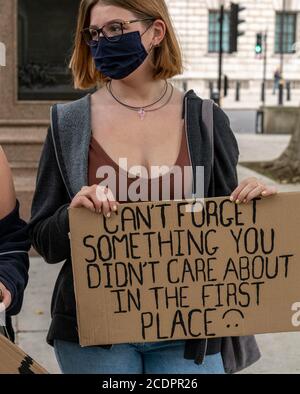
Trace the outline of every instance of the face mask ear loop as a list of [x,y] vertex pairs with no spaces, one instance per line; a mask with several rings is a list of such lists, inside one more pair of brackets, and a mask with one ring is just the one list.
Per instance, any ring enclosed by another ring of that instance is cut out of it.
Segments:
[[141,35],[141,37],[151,28],[154,23],[153,21]]
[[[154,23],[155,22],[152,22],[145,31],[146,32],[142,33],[141,37],[151,28]],[[152,50],[155,46],[153,43],[149,51],[149,55],[150,54]]]
[[[156,47],[160,46],[160,44],[156,44],[158,45],[151,43],[151,47],[149,51],[150,54],[152,50],[152,49]],[[154,23],[153,21],[148,28],[146,30],[141,36],[142,37]]]
[[[154,22],[153,21],[141,35],[141,37],[151,28]],[[151,47],[148,54],[150,54],[152,50],[155,46],[155,45],[151,43]]]

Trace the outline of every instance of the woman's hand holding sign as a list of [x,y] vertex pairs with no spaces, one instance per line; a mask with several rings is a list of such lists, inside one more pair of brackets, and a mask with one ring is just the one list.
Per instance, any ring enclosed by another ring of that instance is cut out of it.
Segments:
[[275,186],[268,186],[259,180],[255,177],[251,177],[244,179],[232,193],[230,199],[232,201],[238,203],[242,202],[245,203],[249,202],[253,198],[260,196],[266,197],[277,193],[277,190]]
[[112,212],[116,211],[119,204],[116,200],[111,190],[107,187],[96,185],[90,186],[85,186],[81,188],[80,192],[77,193],[71,202],[70,207],[84,207],[94,212],[99,213],[103,213],[106,217],[110,217]]
[[[76,194],[69,207],[84,207],[96,213],[103,213],[106,217],[110,217],[112,212],[116,212],[118,208],[119,202],[117,202],[112,191],[108,187],[97,185],[95,185],[82,187],[80,191]],[[277,193],[278,191],[275,186],[269,186],[255,177],[248,177],[241,182],[235,190],[231,193],[230,200],[237,203],[241,202],[246,203],[258,196],[266,197]]]
[[[70,206],[72,208],[77,208],[84,207],[93,212],[102,213],[107,217],[111,217],[111,212],[116,212],[118,208],[119,202],[117,202],[112,191],[106,186],[95,185],[91,186],[83,186],[73,199]],[[231,193],[230,200],[238,204],[241,202],[246,203],[256,197],[260,196],[265,197],[278,193],[276,186],[269,186],[254,177],[250,177],[243,180],[235,190]]]

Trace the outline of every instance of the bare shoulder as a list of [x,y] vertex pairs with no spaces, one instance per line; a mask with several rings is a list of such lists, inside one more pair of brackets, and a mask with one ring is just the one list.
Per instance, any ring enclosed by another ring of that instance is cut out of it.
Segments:
[[102,86],[93,93],[91,95],[91,101],[92,105],[97,105],[101,104],[106,103],[109,101],[110,97],[107,93],[106,87]]
[[10,213],[14,209],[16,201],[16,198],[14,186],[11,170],[5,154],[1,146],[0,147],[0,183],[1,187],[0,200],[0,219],[4,217]]
[[175,102],[180,103],[178,104],[182,103],[182,101],[185,95],[185,92],[183,91],[178,89],[177,87],[172,84],[173,88],[173,96],[175,100]]

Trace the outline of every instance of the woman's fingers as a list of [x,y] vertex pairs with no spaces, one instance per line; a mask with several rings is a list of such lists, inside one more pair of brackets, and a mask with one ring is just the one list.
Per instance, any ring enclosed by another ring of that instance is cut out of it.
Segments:
[[258,186],[258,183],[254,181],[245,186],[240,192],[237,196],[237,198],[236,202],[243,202],[244,200],[250,192]]
[[84,207],[92,211],[93,212],[95,212],[95,208],[93,202],[87,197],[89,196],[81,195],[76,195],[73,199],[70,205],[70,207],[75,208]]
[[110,201],[109,204],[110,202],[111,209],[112,211],[117,212],[118,208],[119,204],[120,206],[119,202],[115,201]]
[[87,195],[93,203],[94,204],[95,212],[100,213],[103,209],[103,198],[99,198],[99,196],[97,192],[97,185],[93,185],[93,186],[89,188],[90,189],[86,192],[87,194]]
[[243,201],[244,202],[248,202],[252,199],[260,195],[261,193],[265,188],[265,186],[263,185],[258,185],[258,186],[250,191],[247,195]]
[[238,196],[245,187],[250,183],[258,180],[254,177],[251,177],[247,178],[242,181],[241,182],[231,194],[231,199],[232,201],[236,201],[238,198]]
[[76,194],[72,201],[70,205],[70,207],[84,207],[92,211],[93,212],[101,212],[101,208],[102,204],[101,201],[98,200],[96,196],[96,186],[91,186],[93,187],[82,187],[79,193]]
[[246,199],[250,192],[251,192],[258,187],[263,187],[262,190],[263,190],[265,186],[259,183],[257,179],[253,180],[249,180],[249,182],[240,190],[238,194],[236,194],[236,201],[237,203],[242,202]]
[[108,203],[109,205],[110,211],[115,212],[117,211],[119,203],[116,200],[114,195],[111,190],[112,189],[106,188],[106,190],[104,192],[107,198]]
[[108,187],[100,185],[93,185],[93,186],[81,188],[80,192],[74,197],[70,206],[73,207],[84,207],[89,209],[94,212],[103,213],[106,217],[110,217],[112,213],[117,211],[119,203],[116,200],[112,192]]
[[112,213],[117,211],[119,205],[116,200],[112,191],[107,187],[98,185],[96,191],[96,197],[102,201],[102,210],[103,214],[107,217],[110,217]]
[[263,197],[264,196],[269,196],[277,193],[278,191],[276,186],[267,186],[269,187],[265,187],[264,191],[261,193]]
[[230,199],[231,201],[235,201],[237,203],[243,202],[246,203],[252,199],[258,196],[269,196],[278,193],[276,186],[269,186],[255,177],[249,177],[244,179],[231,194]]
[[107,217],[110,217],[111,215],[111,211],[112,213],[110,206],[109,201],[107,200],[103,202],[102,207],[103,215]]

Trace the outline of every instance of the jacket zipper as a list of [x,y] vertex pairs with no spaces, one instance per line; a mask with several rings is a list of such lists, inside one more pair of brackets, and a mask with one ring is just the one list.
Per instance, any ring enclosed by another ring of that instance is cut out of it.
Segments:
[[55,154],[56,158],[60,173],[66,189],[70,198],[71,201],[72,199],[72,198],[69,190],[66,183],[61,166],[59,161],[56,144],[55,141],[53,127],[52,110],[52,106],[50,109],[50,116],[51,128],[51,132],[53,143]]
[[[194,178],[193,163],[191,158],[189,140],[187,130],[188,118],[187,97],[185,97],[185,117],[184,121],[186,137],[188,150],[189,158],[190,162],[192,165],[192,197],[194,200],[195,196],[195,185]],[[204,349],[202,362],[204,362],[204,361],[206,354],[208,344],[208,340],[206,338],[204,339],[205,343]]]
[[192,166],[192,198],[193,200],[195,196],[194,179],[194,172],[193,163],[191,158],[190,149],[190,143],[187,131],[188,118],[187,103],[187,97],[185,97],[185,117],[184,121],[185,131],[187,143],[189,159]]

